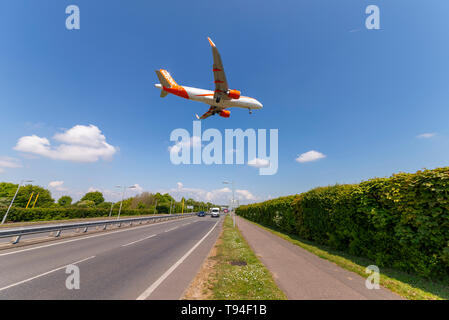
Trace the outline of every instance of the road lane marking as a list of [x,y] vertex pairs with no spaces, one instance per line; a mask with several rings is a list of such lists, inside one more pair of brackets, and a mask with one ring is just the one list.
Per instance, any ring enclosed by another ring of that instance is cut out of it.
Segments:
[[122,247],[124,247],[140,242],[151,238],[156,236],[158,234],[154,234],[154,235],[149,236],[141,239],[139,240],[134,241],[127,244],[122,245]]
[[176,229],[179,227],[175,227],[164,231],[164,232],[168,232]]
[[123,232],[136,230],[162,224],[173,222],[177,222],[179,220],[173,220],[175,221],[170,221],[158,222],[151,224],[143,226],[135,227],[122,230],[121,230],[106,232],[89,236],[77,238],[75,239],[49,244],[36,247],[29,248],[21,250],[14,251],[0,254],[0,257],[28,251],[44,248],[63,244],[92,238],[103,236],[110,235]]
[[70,265],[75,265],[88,260],[95,258],[95,256],[92,256],[87,258],[68,264],[63,266],[49,271],[39,275],[29,278],[13,284],[7,286],[2,288],[0,288],[0,292],[10,288],[33,280],[38,278],[49,274],[60,270],[65,268]]
[[194,251],[209,235],[215,228],[219,222],[218,220],[215,224],[204,237],[199,240],[192,248],[173,265],[157,280],[148,288],[141,294],[138,296],[136,300],[144,300],[148,298],[157,288],[175,269]]

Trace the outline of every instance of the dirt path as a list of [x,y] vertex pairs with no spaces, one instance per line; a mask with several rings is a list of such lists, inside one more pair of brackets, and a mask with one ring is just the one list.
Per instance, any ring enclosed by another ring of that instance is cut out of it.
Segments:
[[288,298],[293,300],[306,299],[365,300],[389,300],[402,299],[401,297],[382,287],[378,289],[367,289],[365,285],[365,279],[358,275],[344,269],[301,248],[267,231],[260,228],[240,217],[235,217],[238,227],[249,244],[256,254],[271,272],[279,288],[284,291]]

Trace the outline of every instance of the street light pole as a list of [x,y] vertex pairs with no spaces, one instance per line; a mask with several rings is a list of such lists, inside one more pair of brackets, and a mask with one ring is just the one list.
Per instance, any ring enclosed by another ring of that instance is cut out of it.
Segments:
[[235,200],[235,181],[233,180],[231,180],[231,183],[227,181],[223,181],[223,184],[232,184],[232,200],[231,209],[233,213],[233,225],[235,228],[235,214],[234,210]]
[[[121,199],[118,215],[117,220],[119,220],[122,207],[123,199],[124,201],[124,196],[126,188],[127,187],[123,186],[122,198]],[[127,188],[133,189],[131,188],[135,188],[135,186],[131,186]],[[121,188],[121,186],[116,186],[117,188]]]
[[111,217],[112,211],[114,204],[112,201],[111,205],[110,214],[109,212],[109,217]]
[[9,212],[16,197],[21,186],[24,182],[31,182],[34,180],[21,180],[16,191],[10,204],[8,208],[6,213],[3,218],[1,224],[5,224],[4,223],[6,220]]

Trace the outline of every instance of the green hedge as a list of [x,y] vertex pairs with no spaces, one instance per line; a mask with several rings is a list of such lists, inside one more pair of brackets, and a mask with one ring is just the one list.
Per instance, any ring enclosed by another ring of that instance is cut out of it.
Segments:
[[[19,208],[11,208],[7,218],[7,222],[43,221],[51,220],[74,219],[86,218],[103,217],[108,217],[111,208],[85,208],[71,207],[69,208],[33,208],[29,209]],[[149,215],[154,213],[154,210],[144,209],[121,209],[121,216]],[[118,209],[114,209],[112,213],[113,217],[118,215]],[[0,210],[0,216],[3,217],[5,210]]]
[[353,185],[339,185],[317,188],[295,196],[285,197],[247,206],[241,206],[236,210],[237,214],[256,222],[275,227],[287,233],[294,233],[303,238],[363,257],[374,260],[379,267],[387,266],[428,277],[447,278],[449,274],[449,167],[420,171],[414,174],[400,173],[388,178],[377,178]]

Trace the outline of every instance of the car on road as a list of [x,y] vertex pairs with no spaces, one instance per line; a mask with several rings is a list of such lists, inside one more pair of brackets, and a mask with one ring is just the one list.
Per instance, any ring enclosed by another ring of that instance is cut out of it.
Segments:
[[211,217],[219,217],[220,213],[220,209],[218,208],[211,208],[210,213],[211,213]]
[[199,211],[201,212],[198,212],[197,216],[198,214],[198,217],[204,217],[206,215],[204,211]]

